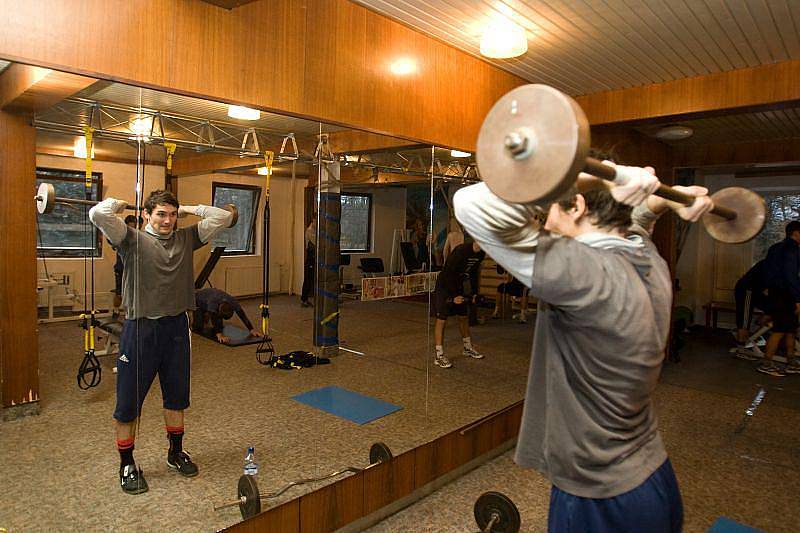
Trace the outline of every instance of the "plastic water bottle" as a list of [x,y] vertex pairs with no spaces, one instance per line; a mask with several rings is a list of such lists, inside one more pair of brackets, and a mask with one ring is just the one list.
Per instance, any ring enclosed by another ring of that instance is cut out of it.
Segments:
[[254,476],[258,474],[258,465],[255,458],[254,451],[254,447],[249,447],[246,455],[244,459],[244,474]]

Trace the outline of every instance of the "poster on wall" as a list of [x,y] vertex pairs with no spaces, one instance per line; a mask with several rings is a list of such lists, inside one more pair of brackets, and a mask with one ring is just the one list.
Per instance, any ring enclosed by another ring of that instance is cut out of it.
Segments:
[[452,216],[452,197],[462,184],[445,184],[439,180],[434,190],[433,213],[433,232],[429,235],[430,186],[426,184],[413,185],[407,186],[406,217],[406,227],[411,233],[411,243],[416,257],[421,264],[428,265],[430,260],[433,269],[441,268],[443,261],[443,249],[451,224],[455,224],[455,220]]

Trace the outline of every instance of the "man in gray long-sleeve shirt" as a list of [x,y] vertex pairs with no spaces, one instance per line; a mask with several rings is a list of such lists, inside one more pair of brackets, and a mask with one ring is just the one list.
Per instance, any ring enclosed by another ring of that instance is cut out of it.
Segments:
[[540,232],[536,206],[509,203],[495,196],[483,183],[460,189],[453,198],[457,219],[489,255],[531,290],[540,301],[523,418],[515,459],[522,466],[539,470],[553,482],[548,531],[679,531],[682,524],[682,504],[676,480],[657,429],[650,396],[657,382],[667,337],[672,296],[669,269],[648,237],[658,214],[672,207],[684,218],[696,220],[711,206],[703,188],[682,188],[686,193],[699,197],[692,208],[684,208],[650,195],[659,184],[651,169],[618,166],[619,185],[608,188],[605,183],[581,174],[577,189],[565,199],[550,206],[544,232]]
[[[219,208],[206,206],[181,206],[171,192],[158,190],[152,192],[144,204],[144,216],[147,224],[144,231],[126,225],[117,215],[125,209],[127,203],[109,197],[92,208],[89,214],[91,222],[100,229],[122,257],[124,265],[123,294],[127,315],[120,341],[120,353],[117,363],[116,441],[120,457],[119,479],[122,490],[132,495],[149,490],[141,469],[136,467],[133,455],[136,424],[145,398],[154,378],[158,374],[162,390],[165,424],[170,445],[167,454],[167,465],[185,477],[197,476],[198,468],[181,446],[184,430],[184,411],[189,405],[190,359],[190,338],[187,311],[195,308],[193,273],[193,251],[204,245],[221,229],[232,224],[232,213]],[[177,218],[190,214],[199,216],[203,219],[197,224],[182,228],[176,228]]]

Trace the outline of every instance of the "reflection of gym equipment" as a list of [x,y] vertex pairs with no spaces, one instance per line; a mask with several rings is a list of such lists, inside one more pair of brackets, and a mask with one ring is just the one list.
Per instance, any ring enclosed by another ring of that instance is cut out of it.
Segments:
[[422,271],[423,265],[416,256],[412,243],[408,242],[400,242],[400,248],[405,266],[405,273]]
[[359,259],[360,265],[358,268],[363,272],[364,277],[379,277],[385,274],[383,259],[379,257],[368,257]]
[[[45,291],[45,299],[47,310],[47,317],[39,319],[40,323],[54,322],[74,320],[76,316],[62,317],[55,317],[55,303],[56,298],[67,300],[73,305],[79,298],[71,286],[70,277],[65,274],[58,278],[51,274],[47,279],[37,279],[37,291]],[[56,296],[54,293],[58,287],[63,287],[64,291],[63,294]]]
[[[264,155],[266,171],[265,182],[265,201],[262,220],[263,225],[262,230],[262,302],[259,307],[261,311],[261,336],[256,352],[256,360],[263,365],[268,365],[270,361],[275,355],[275,351],[270,334],[269,323],[269,298],[270,282],[269,277],[270,273],[269,262],[270,239],[269,237],[271,212],[270,207],[270,188],[274,154],[270,151],[265,151]],[[292,178],[295,178],[296,161],[292,159]],[[292,135],[292,143],[294,139]]]
[[221,246],[213,249],[206,263],[200,273],[197,277],[194,284],[195,290],[199,290],[205,285],[223,253],[226,248]]
[[474,506],[474,517],[482,533],[516,533],[520,530],[521,524],[521,520],[519,512],[513,501],[503,494],[498,492],[491,491],[485,493],[479,497]]
[[[289,483],[274,493],[260,494],[255,477],[250,475],[243,475],[238,479],[237,492],[238,499],[214,507],[215,511],[238,505],[243,519],[247,519],[261,513],[261,500],[277,498],[293,487],[329,479],[348,473],[357,473],[366,469],[352,466],[320,477],[301,479]],[[393,456],[391,451],[387,445],[377,441],[371,447],[369,453],[370,466],[391,460]]]
[[[539,84],[531,84],[515,88],[495,103],[483,122],[478,138],[476,157],[480,173],[489,188],[500,197],[510,202],[549,204],[562,196],[575,186],[580,171],[606,180],[625,183],[625,173],[588,156],[590,146],[590,130],[588,121],[582,109],[572,98],[554,88]],[[753,239],[763,228],[766,218],[766,203],[757,193],[740,187],[730,187],[713,193],[714,208],[703,216],[703,224],[714,239],[728,243],[742,243]],[[695,198],[662,184],[654,194],[684,205],[691,205]]]
[[[55,190],[53,185],[49,183],[41,183],[34,198],[36,202],[37,210],[40,214],[51,213],[54,209],[56,204],[94,206],[100,203],[92,200],[58,197],[55,196]],[[238,210],[234,204],[228,204],[222,207],[233,214],[233,219],[229,227],[235,226],[238,220]],[[125,209],[136,211],[138,207],[131,205],[126,205]]]

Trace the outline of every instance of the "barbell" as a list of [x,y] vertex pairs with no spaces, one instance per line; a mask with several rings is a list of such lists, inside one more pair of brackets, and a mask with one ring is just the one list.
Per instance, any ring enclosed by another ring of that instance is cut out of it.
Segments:
[[[215,511],[231,507],[238,506],[243,519],[247,519],[261,513],[261,500],[277,498],[293,487],[309,483],[330,479],[348,473],[357,473],[366,469],[351,466],[319,477],[302,479],[291,482],[273,493],[260,494],[255,477],[251,475],[241,475],[237,484],[237,499],[214,507]],[[370,466],[388,461],[393,458],[393,454],[387,445],[381,442],[375,442],[371,447],[369,453]]]
[[[612,182],[617,176],[615,168],[588,156],[590,145],[590,127],[585,114],[575,100],[555,88],[540,84],[531,84],[515,88],[497,101],[484,120],[478,138],[476,156],[479,172],[490,190],[499,197],[509,202],[547,204],[562,198],[574,185],[581,171]],[[762,229],[766,220],[766,203],[757,193],[740,187],[729,187],[712,194],[713,209],[703,217],[704,227],[714,239],[727,243],[742,243],[753,239]],[[660,197],[689,206],[695,201],[693,197],[662,184],[655,193]]]
[[[54,186],[50,183],[43,182],[39,185],[36,196],[34,198],[36,202],[37,212],[40,214],[52,213],[57,204],[78,205],[94,206],[100,202],[90,200],[82,199],[59,197],[56,196]],[[238,220],[238,210],[234,204],[227,204],[221,208],[232,213],[233,217],[231,224],[227,227],[234,227]],[[130,205],[126,205],[125,209],[136,211],[137,207]],[[143,210],[143,207],[138,210]]]

